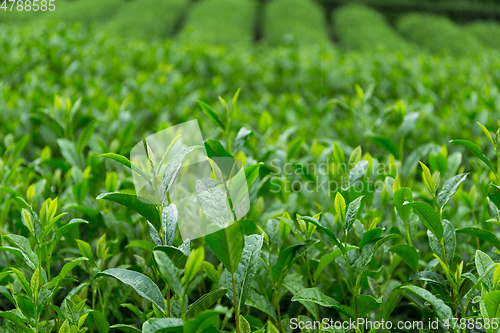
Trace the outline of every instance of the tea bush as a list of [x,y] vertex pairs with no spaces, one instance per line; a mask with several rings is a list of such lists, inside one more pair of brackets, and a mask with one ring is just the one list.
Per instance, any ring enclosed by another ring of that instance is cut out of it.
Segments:
[[152,38],[159,38],[172,37],[177,24],[186,12],[189,1],[185,0],[135,0],[122,8],[118,14],[106,22],[102,27],[103,31],[114,33],[123,36],[148,40]]
[[347,49],[366,51],[372,50],[373,51],[384,49],[390,51],[408,51],[410,46],[403,38],[396,33],[383,16],[375,10],[370,8],[358,5],[346,5],[334,11],[332,20],[334,25],[334,30],[340,44]]
[[474,35],[461,28],[455,24],[448,18],[431,14],[410,13],[402,15],[396,24],[398,32],[411,41],[432,52],[447,52],[458,55],[468,55],[476,53],[482,49],[482,45]]
[[329,43],[329,38],[327,32],[327,27],[323,8],[312,0],[274,0],[267,3],[264,10],[263,33],[264,40],[271,45],[278,45],[294,43],[301,44],[318,44]]
[[494,21],[475,21],[468,24],[464,27],[466,31],[473,35],[480,41],[483,46],[496,49],[500,49],[500,24]]
[[[118,39],[86,27],[68,27],[53,22],[32,30],[1,26],[0,107],[3,116],[0,125],[0,332],[6,332],[233,332],[292,332],[294,320],[318,320],[325,318],[347,322],[362,318],[373,320],[419,320],[438,324],[431,332],[464,332],[457,324],[492,331],[500,304],[498,287],[499,265],[499,123],[496,114],[500,97],[497,52],[489,50],[468,58],[417,52],[411,58],[387,52],[349,53],[311,47],[267,48],[263,47],[235,48]],[[161,168],[164,159],[147,146],[147,162],[162,180],[151,185],[163,198],[155,204],[137,198],[131,168],[139,173],[130,160],[132,148],[144,138],[166,128],[193,119],[198,119],[214,178],[204,179],[200,186],[210,181],[214,197],[198,196],[201,208],[197,213],[216,224],[221,220],[211,207],[224,219],[230,208],[219,199],[228,195],[217,157],[236,158],[241,162],[249,191],[249,213],[233,225],[198,239],[182,239],[178,226],[188,218],[170,201],[171,185],[181,182],[179,171],[190,151],[181,150]]]
[[254,37],[257,3],[253,0],[203,0],[198,2],[191,8],[183,28],[180,39],[195,44],[199,43],[203,44],[224,45],[247,45],[253,42]]

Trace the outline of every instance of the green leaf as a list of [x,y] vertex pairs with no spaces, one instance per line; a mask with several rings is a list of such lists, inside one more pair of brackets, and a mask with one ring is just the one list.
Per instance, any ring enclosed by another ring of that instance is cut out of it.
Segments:
[[277,317],[275,308],[270,302],[267,298],[259,294],[253,290],[251,290],[249,294],[245,303],[245,305],[252,307],[268,315],[277,321]]
[[435,212],[429,204],[422,202],[412,202],[405,204],[412,208],[416,214],[420,217],[420,219],[427,229],[431,231],[438,240],[443,240],[443,226],[440,219],[439,215]]
[[161,226],[161,220],[155,205],[151,202],[146,203],[147,200],[144,198],[139,199],[136,194],[124,192],[111,192],[109,193],[103,193],[98,196],[97,200],[105,199],[122,205],[132,209],[144,217],[155,226],[156,229],[159,230]]
[[164,244],[170,246],[172,245],[176,235],[177,226],[178,218],[178,212],[177,208],[175,204],[171,203],[171,204],[163,208],[162,217]]
[[451,140],[450,142],[462,145],[466,148],[488,166],[489,169],[495,174],[496,174],[495,166],[493,164],[489,159],[485,156],[480,147],[469,141],[465,140]]
[[155,247],[155,244],[149,241],[141,240],[135,240],[128,244],[127,244],[125,248],[136,247],[143,249],[149,252],[152,252]]
[[207,310],[194,318],[186,322],[184,326],[184,332],[201,333],[205,332],[208,327],[212,326],[212,324],[216,318],[220,313],[216,311]]
[[150,177],[145,174],[138,166],[132,163],[129,159],[124,156],[118,154],[112,153],[105,153],[100,155],[99,156],[99,157],[103,157],[111,159],[116,161],[127,167],[137,173],[148,182]]
[[[444,246],[446,253],[446,258],[448,263],[452,262],[455,253],[456,243],[456,233],[454,228],[449,221],[443,219],[444,233],[443,238]],[[446,262],[442,249],[442,246],[439,240],[428,230],[429,244],[433,252],[444,262]]]
[[99,277],[104,276],[112,277],[120,281],[133,288],[136,293],[142,297],[150,301],[163,311],[165,311],[165,306],[163,297],[161,292],[156,284],[148,277],[140,273],[134,271],[116,268],[112,268],[107,270],[103,272],[98,273],[95,278]]
[[112,329],[114,329],[119,330],[125,333],[142,333],[142,331],[135,327],[135,326],[123,324],[116,324],[109,327]]
[[293,295],[292,301],[307,301],[315,303],[321,306],[326,307],[333,308],[350,318],[354,318],[354,317],[350,309],[341,304],[334,299],[330,297],[325,295],[321,290],[316,287],[314,288],[306,288],[300,291],[294,296]]
[[226,128],[221,121],[216,113],[211,106],[201,101],[197,101],[197,102],[201,108],[204,113],[208,118],[211,121],[219,127],[225,132]]
[[[323,270],[334,260],[341,255],[342,255],[342,251],[341,250],[337,248],[336,250],[321,257],[320,261],[313,275],[313,280],[316,281]],[[358,248],[359,247],[348,245],[345,249],[347,252]],[[382,233],[382,229],[378,229],[381,231]]]
[[94,263],[94,258],[90,244],[82,240],[77,239],[76,241],[79,248],[80,252],[82,256],[89,259],[92,264]]
[[287,156],[287,160],[289,161],[295,158],[299,153],[302,146],[305,141],[304,137],[300,136],[299,136],[291,142],[288,146]]
[[239,318],[240,322],[239,329],[240,327],[240,333],[251,333],[251,327],[247,320],[246,320],[244,316],[240,316]]
[[337,192],[334,203],[335,211],[339,220],[342,222],[342,225],[345,225],[346,213],[346,205],[344,197],[339,193],[341,192]]
[[453,318],[453,313],[449,306],[447,305],[440,299],[435,296],[429,291],[419,287],[411,285],[406,285],[399,287],[404,290],[412,293],[420,297],[431,304],[433,307],[437,317],[443,323]]
[[483,280],[489,291],[490,290],[491,290],[493,283],[493,271],[488,272],[489,268],[496,263],[491,259],[491,257],[490,256],[483,252],[479,250],[476,250],[475,261],[476,268],[479,276],[482,276],[486,274],[486,275]]
[[82,258],[77,258],[65,264],[60,271],[58,275],[49,282],[49,284],[48,288],[51,289],[56,286],[57,283],[61,280],[65,278],[71,271],[72,270],[82,262],[88,260],[87,258],[81,257]]
[[149,235],[153,241],[156,246],[161,246],[162,244],[160,237],[158,232],[152,224],[148,221],[149,229]]
[[302,243],[296,244],[289,247],[279,252],[277,263],[271,269],[274,280],[279,286],[281,283],[291,268],[294,262],[301,256],[317,243],[320,241],[314,240],[309,239]]
[[435,283],[441,285],[446,289],[450,288],[446,280],[440,275],[434,272],[426,271],[421,271],[423,272],[418,272],[411,275],[410,277],[410,281],[418,280],[423,281]]
[[227,204],[227,200],[222,190],[218,185],[215,179],[204,177],[196,181],[196,186],[197,198],[201,208],[206,217],[213,223],[222,228],[228,227],[229,219],[229,212]]
[[110,326],[105,316],[102,312],[94,310],[90,311],[88,316],[86,322],[90,320],[91,320],[93,324],[97,329],[98,333],[108,333],[109,331]]
[[442,189],[438,195],[437,197],[437,201],[438,205],[440,208],[442,210],[454,194],[455,194],[459,187],[462,182],[466,179],[468,174],[464,172],[464,174],[457,175],[447,180],[444,184]]
[[209,308],[219,300],[223,296],[227,293],[227,288],[221,288],[209,292],[203,295],[190,306],[186,314],[187,318],[197,317],[198,315]]
[[418,271],[419,257],[417,250],[413,247],[409,245],[405,244],[399,244],[391,247],[389,250],[399,255],[408,266],[415,271]]
[[232,152],[235,153],[243,146],[248,137],[252,132],[252,131],[244,127],[242,127],[238,132],[235,139],[234,139],[232,148]]
[[381,300],[369,295],[359,294],[361,295],[357,295],[357,303],[356,301],[357,308],[357,312],[358,318],[362,318],[366,317],[366,315],[372,311],[373,311],[379,307],[381,303]]
[[[236,292],[238,303],[238,309],[242,309],[249,291],[252,285],[254,276],[256,272],[261,253],[261,249],[263,244],[264,235],[254,235],[245,236],[245,243],[241,258],[237,268],[234,273],[236,285]],[[229,300],[234,301],[234,295],[230,273],[226,277]]]
[[[284,287],[294,295],[298,294],[300,291],[304,289],[304,285],[302,283],[296,282],[286,282],[288,283],[284,283]],[[317,306],[312,302],[299,300],[298,302],[302,304],[313,316],[316,320],[319,317],[318,310]]]
[[184,297],[184,289],[180,279],[180,272],[168,256],[165,252],[155,250],[153,253],[154,259],[162,276],[165,280],[170,288],[176,294],[180,297]]
[[204,247],[199,247],[191,252],[184,269],[184,275],[181,282],[187,287],[190,282],[195,278],[197,273],[200,271],[202,263],[204,260],[205,254]]
[[0,250],[4,250],[14,254],[19,257],[24,259],[25,263],[34,271],[39,264],[39,260],[37,255],[32,251],[28,239],[22,236],[12,234],[8,234],[4,236],[9,239],[16,247],[15,248],[6,246],[0,247]]
[[169,192],[175,181],[182,166],[185,156],[193,151],[199,147],[197,146],[191,146],[184,148],[173,157],[168,163],[164,170],[160,187],[158,195],[159,195],[159,199],[162,204],[166,201],[167,197],[167,193]]
[[23,289],[28,295],[32,295],[32,291],[30,285],[30,284],[24,276],[22,272],[17,269],[13,267],[11,267],[12,272],[14,273],[19,283]]
[[499,250],[500,250],[500,240],[491,232],[487,230],[477,227],[466,227],[464,228],[456,229],[456,233],[462,234],[466,234],[474,236],[488,242]]
[[362,195],[351,202],[348,207],[345,219],[345,229],[347,232],[351,229],[352,225],[356,219],[356,217],[359,211],[363,197]]
[[22,331],[29,333],[34,333],[34,332],[31,328],[27,327],[24,323],[26,319],[21,318],[18,314],[16,310],[11,310],[9,311],[0,311],[0,317],[2,317],[11,321],[17,325]]
[[410,188],[405,187],[399,189],[395,191],[393,196],[394,204],[398,214],[403,221],[407,221],[409,218],[411,211],[411,207],[409,206],[404,205],[405,202],[413,202],[413,198],[412,191]]
[[363,237],[359,245],[359,246],[360,252],[366,244],[372,243],[378,240],[382,234],[384,230],[380,228],[374,228],[364,233]]
[[419,161],[420,164],[423,170],[423,172],[422,174],[424,183],[427,188],[432,195],[433,196],[435,195],[436,185],[429,169],[426,165]]
[[332,242],[340,248],[343,249],[344,247],[335,235],[332,230],[323,226],[318,219],[312,217],[306,216],[302,216],[298,219],[307,221],[314,224],[322,233],[329,237]]
[[241,258],[244,246],[244,235],[240,223],[234,223],[226,228],[210,234],[206,236],[206,242],[215,255],[222,263],[227,270],[231,273],[235,273]]
[[57,142],[60,148],[61,152],[61,153],[66,161],[71,165],[76,167],[81,168],[81,166],[80,159],[75,146],[73,142],[67,139],[57,139]]
[[152,318],[143,324],[142,329],[142,333],[150,333],[171,332],[184,332],[182,319],[176,318]]
[[394,155],[394,156],[398,161],[400,158],[400,154],[399,150],[391,138],[387,137],[379,136],[377,136],[372,138],[374,142],[378,145],[384,150]]
[[492,291],[484,296],[484,304],[487,311],[488,317],[491,319],[500,317],[500,291]]

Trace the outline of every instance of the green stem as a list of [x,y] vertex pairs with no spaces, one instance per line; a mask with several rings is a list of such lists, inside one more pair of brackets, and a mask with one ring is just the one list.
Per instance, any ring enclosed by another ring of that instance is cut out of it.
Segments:
[[240,328],[239,311],[237,295],[236,290],[236,283],[234,273],[231,274],[232,279],[233,297],[234,306],[235,310],[235,314],[236,332],[239,333],[240,333]]

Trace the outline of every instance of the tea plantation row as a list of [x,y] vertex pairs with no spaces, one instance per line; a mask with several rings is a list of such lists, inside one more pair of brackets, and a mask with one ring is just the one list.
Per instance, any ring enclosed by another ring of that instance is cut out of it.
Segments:
[[334,10],[329,18],[325,13],[324,8],[312,0],[276,0],[263,3],[253,0],[207,0],[191,3],[187,0],[136,0],[128,2],[121,0],[99,1],[58,1],[55,12],[18,12],[15,7],[0,11],[0,22],[24,25],[30,23],[36,26],[48,20],[62,21],[71,24],[77,22],[89,23],[96,22],[97,29],[125,36],[149,40],[155,38],[172,38],[191,43],[233,45],[239,44],[248,45],[259,39],[262,43],[274,46],[293,43],[330,45],[332,39],[343,48],[355,50],[385,49],[391,51],[412,52],[417,46],[435,52],[450,52],[458,55],[475,53],[484,48],[500,49],[500,25],[493,21],[476,21],[459,26],[444,16],[437,16],[432,14],[410,13],[401,15],[392,26],[383,15],[370,8],[353,5],[344,6]]

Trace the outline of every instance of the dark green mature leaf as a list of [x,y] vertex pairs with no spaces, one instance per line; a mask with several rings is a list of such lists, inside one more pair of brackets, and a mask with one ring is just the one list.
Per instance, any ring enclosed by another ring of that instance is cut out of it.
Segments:
[[149,229],[149,235],[157,247],[162,245],[162,243],[158,232],[152,224],[148,221]]
[[223,191],[218,185],[215,179],[205,177],[196,181],[196,186],[197,198],[203,212],[210,221],[221,228],[227,227],[229,220],[229,212],[226,198]]
[[[245,236],[245,243],[241,259],[235,272],[234,271],[236,286],[236,293],[238,301],[238,309],[242,309],[249,291],[252,285],[254,276],[255,275],[260,258],[264,237],[263,235],[257,235],[253,235]],[[226,279],[229,299],[233,302],[234,300],[234,295],[230,273],[228,272]]]
[[484,304],[489,318],[491,319],[500,317],[500,291],[492,291],[484,296]]
[[465,140],[451,140],[450,142],[462,145],[466,148],[488,166],[491,171],[496,174],[495,166],[493,164],[489,159],[485,156],[480,147],[469,141]]
[[133,288],[136,293],[142,297],[150,301],[163,311],[165,310],[165,306],[162,294],[158,287],[151,279],[144,275],[140,273],[134,271],[116,268],[112,268],[107,270],[103,272],[98,273],[95,277],[96,278],[103,276],[107,276],[115,278]]
[[497,184],[490,183],[488,187],[488,196],[490,200],[494,203],[498,210],[499,208],[500,210],[500,186],[496,185]]
[[24,259],[25,263],[34,271],[39,264],[39,259],[37,255],[31,249],[30,244],[28,239],[22,236],[12,234],[8,234],[4,236],[9,239],[16,247],[12,247],[6,246],[0,247],[0,250],[4,250]]
[[328,307],[333,308],[347,316],[351,318],[354,318],[353,314],[351,309],[341,304],[334,299],[330,297],[325,295],[321,290],[315,287],[316,288],[306,288],[298,292],[292,299],[292,301],[307,301],[312,302],[324,307]]
[[136,165],[132,163],[129,159],[124,156],[118,154],[112,153],[105,153],[100,155],[99,156],[99,157],[103,157],[111,159],[116,161],[127,167],[132,170],[138,174],[147,181],[149,181],[149,176],[148,176]]
[[453,316],[452,310],[442,300],[438,298],[429,291],[419,287],[411,285],[405,285],[400,287],[400,288],[412,293],[422,298],[433,306],[437,317],[443,322],[446,322],[446,320],[452,320]]
[[443,226],[440,219],[439,214],[436,213],[429,204],[422,202],[412,202],[405,204],[412,208],[416,214],[420,217],[420,219],[427,229],[431,231],[438,240],[443,240]]
[[409,245],[405,244],[399,244],[391,247],[389,250],[399,255],[407,265],[415,271],[418,271],[419,257],[417,250],[413,247]]
[[206,242],[217,258],[221,261],[224,266],[230,273],[234,273],[237,268],[243,252],[244,244],[244,235],[240,223],[234,223],[226,228],[210,234],[206,236]]
[[295,260],[304,254],[308,250],[318,242],[318,240],[313,240],[309,239],[302,243],[296,244],[289,247],[279,252],[277,263],[271,269],[274,280],[280,285],[283,280],[290,269]]
[[[288,291],[294,295],[298,294],[300,291],[304,289],[304,285],[302,283],[296,282],[285,282],[284,287],[289,290]],[[320,318],[319,317],[318,309],[316,306],[313,302],[299,300],[298,302],[302,304],[313,316],[316,319]]]
[[218,116],[211,106],[201,101],[197,101],[197,102],[201,108],[204,113],[208,118],[211,121],[219,127],[224,131],[226,130],[226,126],[222,123]]
[[361,294],[357,296],[357,312],[358,318],[363,318],[370,312],[376,309],[380,306],[381,302],[381,299],[377,299],[372,296],[368,295]]
[[399,160],[400,158],[400,154],[399,150],[391,138],[387,137],[379,136],[375,136],[377,137],[373,137],[373,141],[378,145],[384,150],[388,152],[393,154],[395,158]]
[[225,288],[221,288],[209,292],[203,295],[190,306],[186,314],[187,318],[195,317],[201,313],[209,308],[223,296],[229,291]]
[[481,228],[475,227],[466,227],[464,228],[456,229],[456,233],[462,234],[466,234],[474,236],[488,242],[500,250],[500,240],[491,232],[487,230]]
[[208,310],[202,313],[201,313],[196,317],[191,319],[184,324],[184,332],[200,333],[204,333],[206,329],[212,326],[212,324],[216,318],[220,313],[216,311]]
[[405,187],[399,189],[395,191],[393,196],[394,204],[398,214],[403,221],[407,221],[409,218],[411,211],[411,207],[403,204],[406,202],[413,202],[413,198],[412,191],[410,188]]
[[277,318],[276,311],[275,307],[271,304],[269,300],[263,296],[259,294],[253,290],[251,290],[248,295],[245,305],[247,305],[259,310],[260,311],[268,315],[274,319],[276,320]]
[[183,324],[182,319],[176,318],[152,318],[143,324],[142,329],[142,333],[150,333],[171,332],[183,332]]
[[[313,275],[313,280],[316,281],[321,273],[331,262],[341,255],[342,255],[342,251],[341,250],[337,248],[332,252],[327,254],[322,257],[321,258],[319,263]],[[345,248],[347,252],[348,251],[358,249],[358,247],[349,245]],[[382,229],[380,229],[380,234],[382,233]]]
[[459,187],[462,182],[466,179],[468,174],[464,172],[464,174],[457,175],[447,180],[443,186],[442,190],[440,192],[437,197],[437,202],[439,206],[440,209],[442,210],[454,194],[455,194]]
[[154,259],[163,278],[164,278],[171,290],[180,297],[184,297],[184,293],[185,291],[181,282],[180,276],[180,272],[168,256],[163,251],[154,250],[153,253]]
[[312,217],[306,216],[302,216],[298,219],[302,220],[307,221],[314,224],[320,231],[330,238],[335,245],[342,249],[344,248],[342,244],[335,235],[332,230],[323,226],[318,219]]
[[102,312],[94,310],[90,311],[86,321],[87,321],[91,320],[93,325],[96,327],[98,332],[101,333],[108,333],[109,331],[110,326],[105,316]]
[[163,208],[162,217],[162,224],[163,232],[164,244],[170,246],[172,245],[176,235],[176,231],[178,218],[178,212],[177,208],[175,204],[171,203],[171,204]]
[[434,272],[424,271],[420,272],[418,272],[411,275],[410,277],[410,281],[417,280],[435,283],[440,285],[447,289],[449,286],[446,280],[440,275]]
[[364,233],[363,237],[359,245],[359,248],[361,251],[366,244],[374,242],[378,240],[382,234],[384,230],[380,228],[374,228]]
[[158,212],[155,205],[151,202],[149,202],[144,198],[139,199],[136,194],[127,192],[110,192],[108,193],[103,193],[98,196],[97,200],[105,199],[122,205],[132,209],[144,217],[153,224],[156,229],[159,230],[161,226],[161,220]]
[[346,215],[345,228],[346,231],[349,231],[353,224],[359,211],[363,197],[364,196],[361,196],[349,203]]
[[[446,253],[446,257],[448,264],[452,261],[455,253],[456,243],[456,233],[454,228],[449,221],[443,220],[444,231],[443,238],[444,246]],[[444,262],[446,262],[443,252],[442,245],[432,233],[428,229],[429,244],[433,252]]]
[[24,323],[26,319],[23,320],[16,310],[12,310],[8,311],[0,311],[0,317],[2,317],[11,321],[16,324],[18,328],[25,332],[29,333],[33,333],[34,331],[25,325]]
[[111,326],[110,327],[110,328],[115,329],[121,331],[125,333],[141,333],[142,331],[135,327],[135,326],[123,324],[116,324]]

